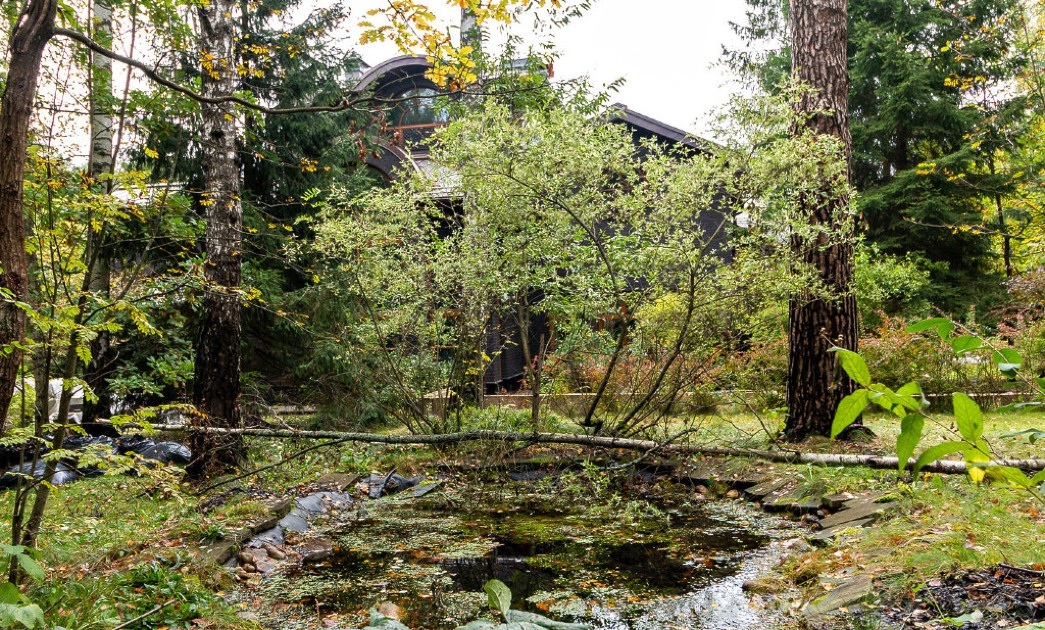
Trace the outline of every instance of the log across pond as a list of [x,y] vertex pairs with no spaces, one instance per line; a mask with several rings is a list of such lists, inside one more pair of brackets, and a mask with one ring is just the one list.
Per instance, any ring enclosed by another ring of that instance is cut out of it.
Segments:
[[[442,434],[395,435],[358,432],[322,431],[304,431],[261,428],[232,429],[189,425],[152,425],[153,429],[161,431],[218,433],[279,439],[318,439],[339,442],[410,445],[444,445],[483,441],[532,444],[564,444],[637,451],[697,455],[743,457],[780,463],[865,467],[879,469],[897,469],[899,461],[896,457],[861,454],[805,453],[798,451],[775,451],[754,449],[676,444],[646,440],[582,434],[547,433],[532,433],[486,430],[476,430]],[[1045,469],[1045,459],[1000,459],[985,463],[985,467],[1001,466],[1016,468],[1026,471],[1039,471]],[[969,470],[964,461],[940,460],[922,467],[922,471],[948,474],[965,474]],[[907,465],[912,468],[916,461],[912,458]]]

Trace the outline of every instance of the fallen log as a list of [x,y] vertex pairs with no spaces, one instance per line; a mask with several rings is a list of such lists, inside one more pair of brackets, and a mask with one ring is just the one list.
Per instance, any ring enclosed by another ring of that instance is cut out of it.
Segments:
[[[356,432],[322,431],[300,431],[264,428],[235,429],[185,425],[150,425],[153,430],[177,432],[206,432],[281,439],[325,439],[349,442],[400,445],[444,445],[478,441],[518,442],[530,444],[565,444],[605,448],[696,455],[746,457],[770,462],[794,464],[803,463],[833,466],[859,466],[880,469],[897,469],[899,460],[895,457],[861,454],[804,453],[796,451],[774,451],[755,449],[674,444],[645,440],[581,434],[539,433],[525,433],[489,430],[476,430],[442,434],[379,434]],[[990,461],[983,466],[1001,466],[1017,468],[1026,471],[1039,471],[1045,469],[1045,459],[1002,459]],[[964,461],[940,460],[924,467],[922,471],[949,474],[965,474],[968,470]],[[912,457],[908,462],[908,467],[913,468],[915,461]]]

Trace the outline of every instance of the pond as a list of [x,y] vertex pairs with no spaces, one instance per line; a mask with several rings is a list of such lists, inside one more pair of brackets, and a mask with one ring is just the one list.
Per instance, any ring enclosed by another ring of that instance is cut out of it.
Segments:
[[783,553],[777,541],[796,536],[792,523],[764,514],[740,501],[706,501],[691,488],[657,483],[657,492],[650,492],[648,479],[642,489],[625,486],[566,496],[556,488],[513,481],[494,497],[475,498],[450,489],[441,496],[417,500],[398,496],[366,503],[324,533],[334,546],[334,554],[318,563],[306,564],[266,579],[262,587],[270,599],[328,614],[363,625],[366,611],[385,600],[399,605],[404,623],[418,630],[448,630],[488,614],[483,586],[491,578],[504,582],[513,592],[513,607],[561,620],[588,623],[598,630],[747,628],[777,617],[771,601],[743,592],[742,584],[776,562]]

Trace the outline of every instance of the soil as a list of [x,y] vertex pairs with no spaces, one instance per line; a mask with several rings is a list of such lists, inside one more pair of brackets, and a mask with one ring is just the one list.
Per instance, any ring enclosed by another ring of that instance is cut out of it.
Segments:
[[933,579],[918,591],[907,610],[895,609],[886,615],[889,621],[908,627],[923,628],[934,630],[938,628],[959,628],[971,630],[1013,627],[1045,621],[1045,571],[1031,570],[1002,565]]

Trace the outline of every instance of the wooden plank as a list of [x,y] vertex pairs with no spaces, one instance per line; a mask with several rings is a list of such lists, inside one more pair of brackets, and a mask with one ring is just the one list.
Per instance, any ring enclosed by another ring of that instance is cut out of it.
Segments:
[[743,491],[744,496],[749,500],[754,501],[760,501],[774,492],[787,485],[792,480],[788,479],[781,480],[778,479],[765,481],[748,488]]

